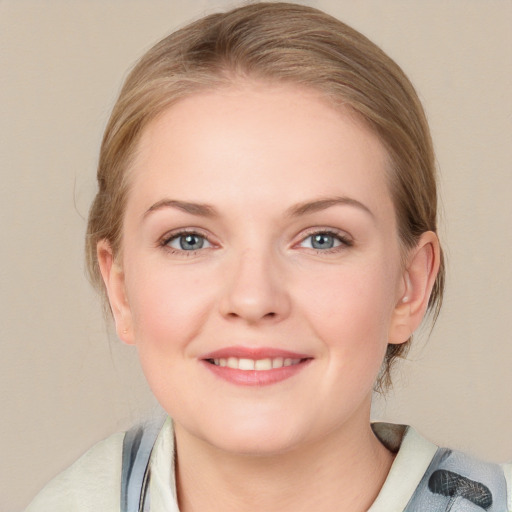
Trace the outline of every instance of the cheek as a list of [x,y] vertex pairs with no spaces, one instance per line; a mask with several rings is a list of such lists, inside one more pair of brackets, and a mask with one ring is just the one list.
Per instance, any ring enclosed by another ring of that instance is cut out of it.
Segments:
[[387,344],[387,338],[394,305],[394,296],[396,273],[382,269],[382,263],[376,264],[369,263],[365,265],[349,266],[338,268],[333,268],[328,272],[304,273],[297,288],[301,291],[301,309],[315,327],[320,337],[335,350],[360,352],[375,347],[380,354],[381,348]]
[[198,273],[190,272],[182,268],[174,268],[164,265],[153,267],[150,273],[142,269],[131,274],[131,279],[127,280],[127,295],[133,319],[133,325],[136,343],[139,347],[153,351],[161,351],[163,355],[169,353],[169,348],[185,347],[190,340],[194,338],[201,325],[201,318],[205,315],[211,300],[207,291],[211,289],[205,282],[205,276]]
[[367,265],[362,269],[338,269],[328,274],[310,275],[310,279],[301,283],[301,288],[311,290],[302,296],[301,310],[303,315],[309,319],[309,325],[313,327],[315,334],[323,343],[324,355],[327,359],[325,383],[335,383],[338,399],[357,402],[357,397],[365,396],[372,390],[384,359],[387,346],[390,322],[393,309],[393,282],[380,266]]
[[[205,285],[205,276],[189,272],[181,268],[177,269],[164,265],[151,266],[151,272],[138,267],[137,272],[132,272],[127,282],[127,295],[132,313],[135,342],[141,366],[151,389],[164,408],[172,415],[183,408],[191,407],[187,401],[194,388],[194,379],[190,379],[194,371],[194,359],[189,356],[193,342],[198,336],[211,305],[211,300],[207,292],[213,287]],[[183,382],[187,382],[188,392],[183,394],[170,393],[170,390],[181,389]]]

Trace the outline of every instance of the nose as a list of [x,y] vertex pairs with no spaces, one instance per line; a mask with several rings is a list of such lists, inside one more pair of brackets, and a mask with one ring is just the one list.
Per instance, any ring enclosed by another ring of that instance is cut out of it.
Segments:
[[220,311],[223,316],[230,319],[239,319],[251,324],[257,324],[261,322],[279,322],[289,315],[291,303],[286,287],[286,280],[285,273],[280,269],[275,257],[270,254],[258,254],[254,251],[247,251],[238,257],[236,262],[231,262],[230,270],[226,271],[224,293],[220,300]]

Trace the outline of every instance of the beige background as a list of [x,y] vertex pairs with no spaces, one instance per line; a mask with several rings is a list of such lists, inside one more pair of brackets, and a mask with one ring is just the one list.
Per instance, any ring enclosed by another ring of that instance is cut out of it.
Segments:
[[[132,351],[106,332],[98,301],[85,279],[82,253],[85,218],[95,188],[94,173],[101,132],[127,67],[146,49],[173,28],[201,14],[235,2],[220,1],[106,0],[75,1],[61,0],[0,0],[0,216],[1,241],[0,290],[1,406],[0,511],[19,511],[45,482],[96,441],[125,426],[154,407]],[[487,0],[373,1],[326,0],[306,3],[325,9],[368,35],[400,63],[417,87],[429,114],[441,170],[444,207],[443,236],[449,263],[449,279],[444,311],[429,342],[418,347],[397,374],[395,392],[375,405],[375,417],[414,424],[431,439],[495,460],[512,459],[512,338],[512,200],[512,30],[512,2]]]

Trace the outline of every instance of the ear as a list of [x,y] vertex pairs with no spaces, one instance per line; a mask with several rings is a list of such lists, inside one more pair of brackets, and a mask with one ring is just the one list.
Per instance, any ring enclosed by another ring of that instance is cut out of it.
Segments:
[[113,314],[118,337],[127,344],[134,344],[131,312],[125,291],[125,286],[124,273],[121,267],[115,258],[110,243],[106,240],[100,240],[97,245],[97,256],[101,273],[106,289],[111,309]]
[[397,300],[391,321],[388,342],[392,344],[400,344],[406,342],[421,323],[426,311],[431,293],[440,266],[440,249],[438,237],[435,233],[429,231],[422,234],[417,245],[409,252]]

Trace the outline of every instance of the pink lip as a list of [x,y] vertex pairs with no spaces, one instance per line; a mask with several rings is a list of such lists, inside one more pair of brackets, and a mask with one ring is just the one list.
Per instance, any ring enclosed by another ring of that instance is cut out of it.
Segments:
[[231,357],[252,359],[256,360],[258,359],[275,358],[279,357],[295,359],[312,359],[311,355],[273,348],[267,347],[253,347],[233,346],[220,349],[200,356],[200,359],[207,359],[226,358]]
[[[285,380],[296,375],[300,372],[313,360],[312,356],[294,352],[272,348],[227,347],[222,349],[217,350],[204,355],[200,358],[200,362],[210,371],[218,377],[233,384],[245,386],[264,386],[274,384]],[[223,367],[212,364],[211,359],[230,358],[228,357],[244,358],[258,360],[258,359],[277,358],[279,357],[302,360],[297,364],[268,370],[241,370],[227,367]]]

